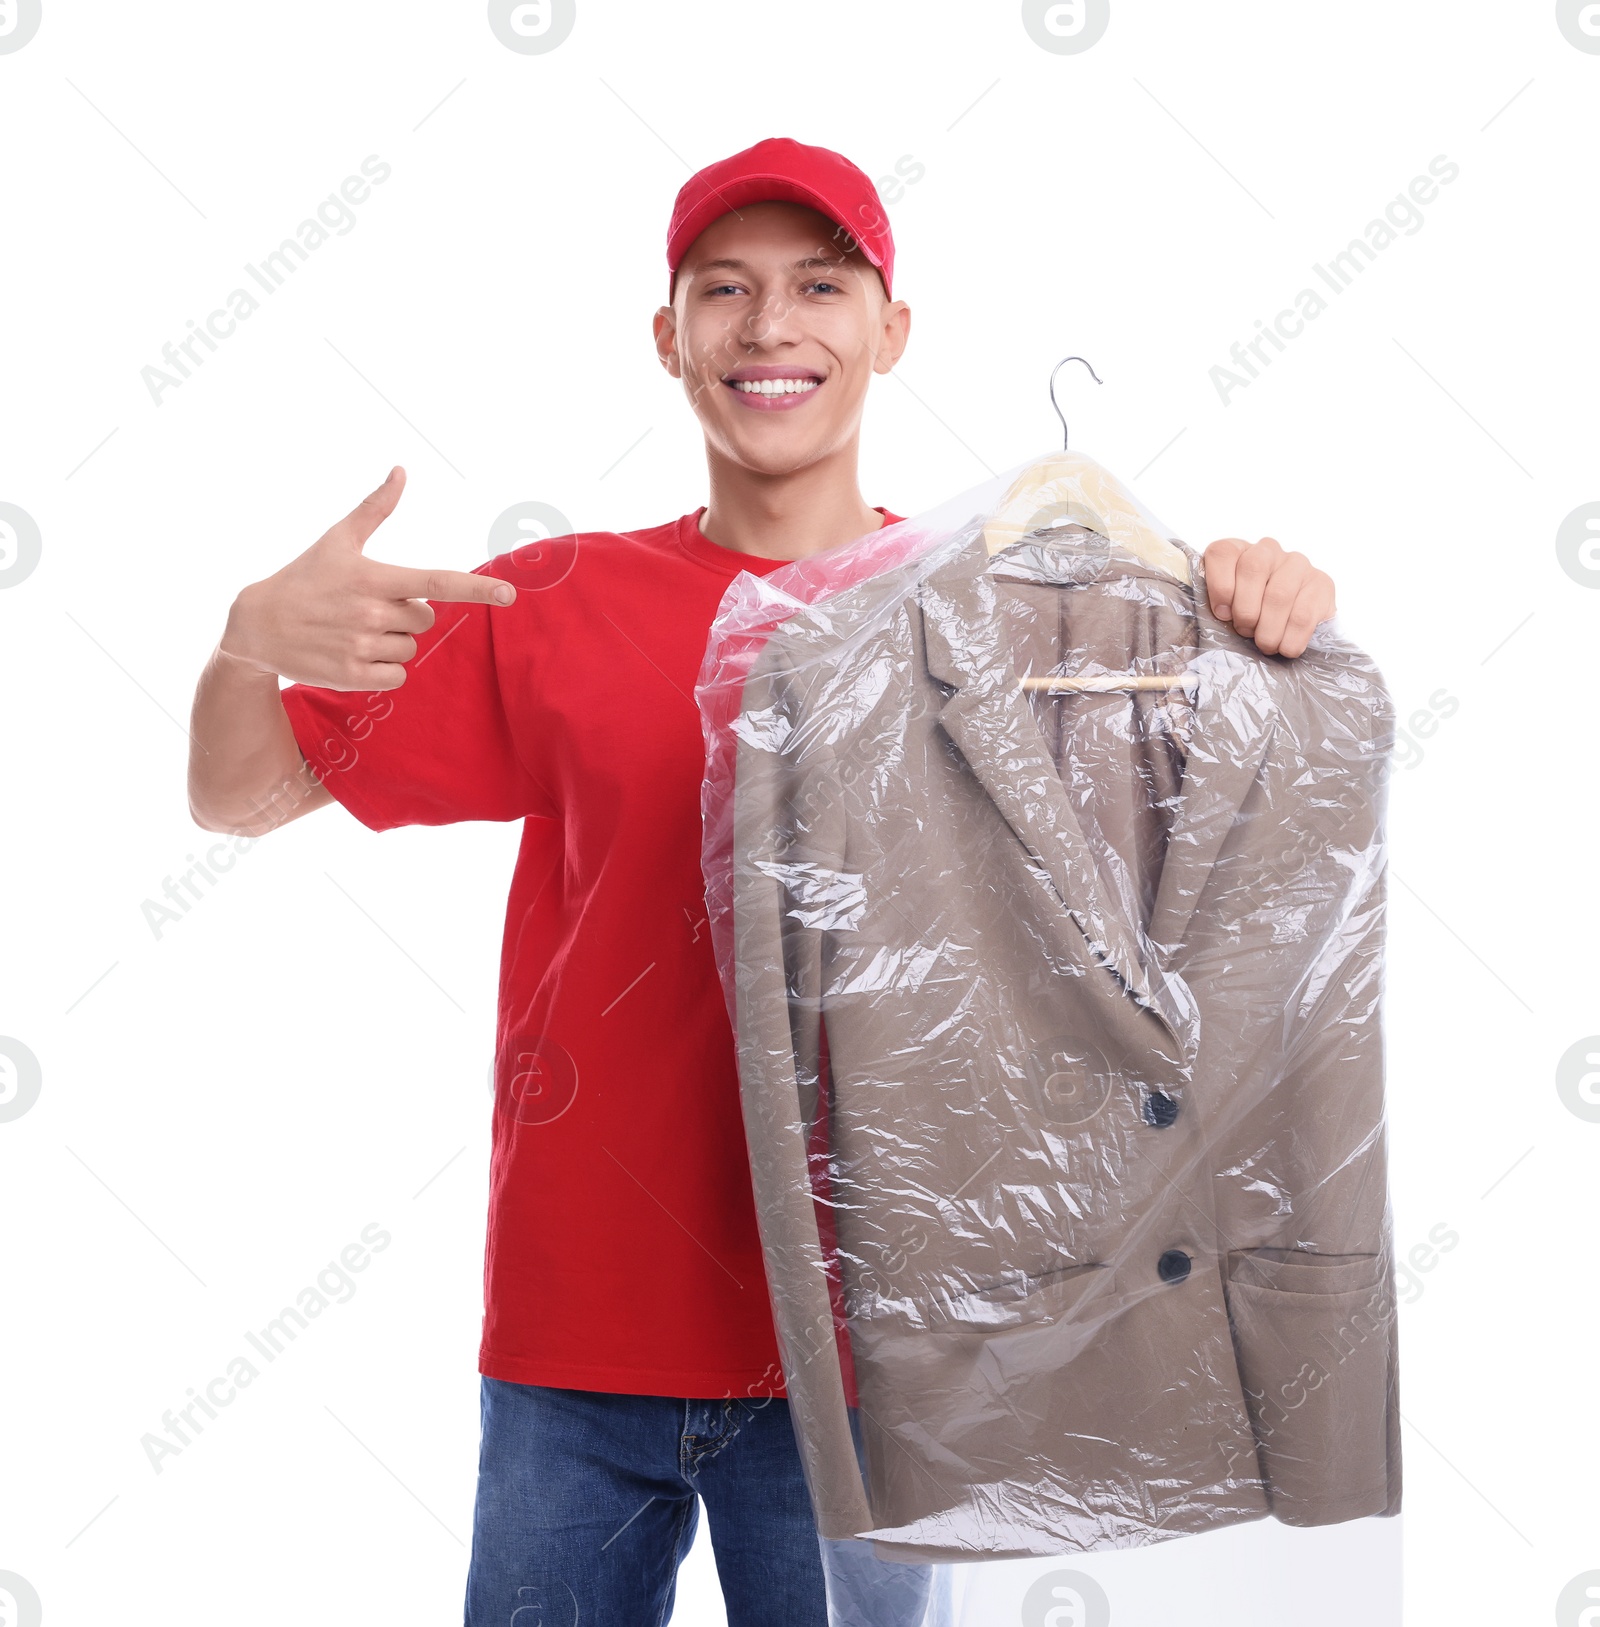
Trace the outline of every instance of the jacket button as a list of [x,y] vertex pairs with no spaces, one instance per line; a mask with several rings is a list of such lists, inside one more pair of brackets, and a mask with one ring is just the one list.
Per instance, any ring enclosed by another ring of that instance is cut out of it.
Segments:
[[1180,1250],[1172,1249],[1163,1253],[1157,1263],[1158,1274],[1163,1282],[1172,1283],[1183,1281],[1189,1275],[1191,1268],[1191,1260],[1188,1254]]
[[1159,1089],[1147,1093],[1144,1099],[1143,1110],[1147,1122],[1156,1127],[1168,1127],[1178,1118],[1179,1107],[1175,1098]]

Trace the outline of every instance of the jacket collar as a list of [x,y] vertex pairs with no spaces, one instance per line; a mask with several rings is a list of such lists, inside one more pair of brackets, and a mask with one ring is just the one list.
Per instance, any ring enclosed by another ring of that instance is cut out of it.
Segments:
[[[1199,632],[1199,652],[1189,667],[1199,678],[1181,801],[1170,833],[1148,934],[1106,887],[1015,672],[982,534],[967,531],[918,589],[928,671],[946,689],[938,719],[1027,853],[1046,874],[1065,918],[1082,934],[1096,962],[1117,978],[1139,1007],[1167,1028],[1175,1041],[1192,1018],[1192,1002],[1180,979],[1170,979],[1161,961],[1178,951],[1218,852],[1255,777],[1277,720],[1264,655],[1209,612],[1200,557],[1183,543],[1194,579],[1189,593]],[[1062,554],[1062,583],[1078,580],[1072,554]],[[1023,544],[1036,568],[1042,550]]]

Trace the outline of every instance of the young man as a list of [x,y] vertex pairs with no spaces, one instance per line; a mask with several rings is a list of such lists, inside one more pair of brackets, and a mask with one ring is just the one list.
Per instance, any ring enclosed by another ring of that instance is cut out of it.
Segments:
[[[404,487],[400,469],[301,556],[240,593],[195,695],[189,802],[204,829],[258,835],[336,799],[374,830],[469,819],[526,820],[504,931],[482,1346],[482,1443],[466,1621],[484,1627],[540,1606],[539,1621],[664,1622],[703,1500],[731,1627],[826,1621],[818,1548],[782,1389],[748,1177],[731,1035],[704,919],[699,796],[704,750],[692,691],[718,599],[739,570],[764,573],[897,520],[857,490],[858,435],[869,380],[894,368],[907,343],[910,309],[892,296],[893,240],[872,182],[835,152],[770,139],[700,172],[680,191],[668,237],[669,301],[653,318],[659,359],[684,387],[705,434],[710,504],[632,534],[588,533],[505,554],[470,573],[384,566],[362,552]],[[1294,657],[1334,607],[1331,580],[1273,542],[1223,539],[1204,551],[1211,604],[1263,649]]]

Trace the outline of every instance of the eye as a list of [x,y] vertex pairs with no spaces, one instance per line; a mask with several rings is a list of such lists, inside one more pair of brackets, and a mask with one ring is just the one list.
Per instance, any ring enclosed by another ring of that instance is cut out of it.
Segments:
[[825,292],[844,293],[843,286],[824,279],[818,279],[808,284],[807,288]]
[[725,290],[740,291],[738,285],[727,283],[707,287],[705,291],[708,294],[716,294]]

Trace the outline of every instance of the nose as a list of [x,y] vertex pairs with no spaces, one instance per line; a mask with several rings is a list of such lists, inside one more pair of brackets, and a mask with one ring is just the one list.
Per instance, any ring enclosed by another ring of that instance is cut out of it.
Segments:
[[746,315],[741,338],[748,344],[783,342],[791,336],[797,306],[782,287],[774,287],[753,302]]

